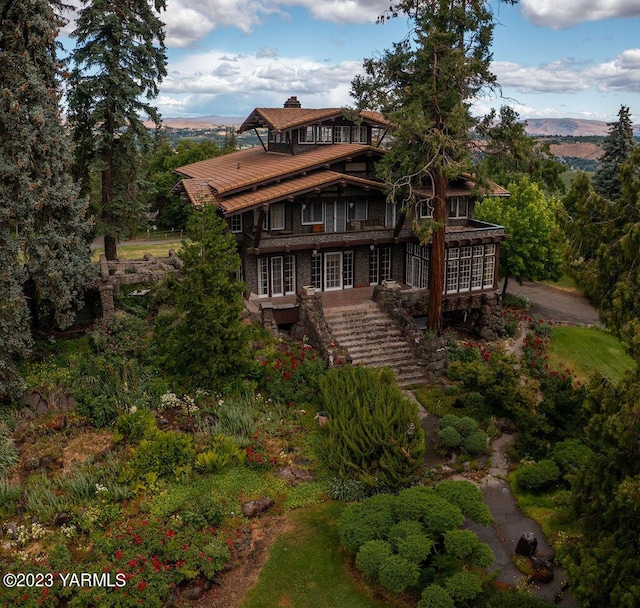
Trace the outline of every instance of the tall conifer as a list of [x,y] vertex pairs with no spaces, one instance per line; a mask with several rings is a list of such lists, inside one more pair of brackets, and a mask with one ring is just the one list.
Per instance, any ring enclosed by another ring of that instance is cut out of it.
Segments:
[[92,171],[101,171],[101,207],[98,219],[98,231],[104,234],[105,254],[108,259],[116,259],[118,240],[136,227],[143,207],[138,193],[142,172],[141,152],[152,141],[143,120],[146,114],[159,128],[160,118],[157,110],[149,101],[157,96],[159,83],[166,74],[166,59],[163,24],[157,14],[167,6],[165,0],[82,0],[83,7],[79,12],[76,27],[72,35],[78,44],[71,54],[72,70],[69,97],[69,110],[77,146],[76,159],[77,175],[83,177],[85,192],[90,187],[88,177]]
[[[72,157],[59,109],[59,64],[57,60],[55,39],[61,23],[48,0],[25,0],[21,2],[2,1],[0,6],[0,249],[3,258],[0,267],[0,398],[14,395],[21,386],[15,363],[30,352],[32,321],[55,323],[62,327],[68,326],[91,278],[90,252],[87,240],[86,202],[78,198],[78,192],[70,177]],[[29,298],[25,295],[24,286],[28,286]]]

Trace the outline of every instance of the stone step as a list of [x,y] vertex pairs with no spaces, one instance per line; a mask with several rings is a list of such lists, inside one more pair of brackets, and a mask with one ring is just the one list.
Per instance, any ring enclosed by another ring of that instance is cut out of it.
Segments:
[[338,346],[346,350],[354,364],[373,368],[388,367],[394,370],[398,384],[403,387],[422,383],[425,379],[422,369],[415,357],[413,351],[392,319],[372,302],[368,303],[325,309],[325,317],[333,338]]

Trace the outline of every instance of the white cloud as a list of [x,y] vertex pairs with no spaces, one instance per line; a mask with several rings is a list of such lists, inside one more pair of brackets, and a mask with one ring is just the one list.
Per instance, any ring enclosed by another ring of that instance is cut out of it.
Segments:
[[[326,63],[303,57],[273,57],[262,54],[231,56],[221,51],[212,50],[202,53],[194,54],[172,63],[170,73],[160,85],[161,99],[158,104],[163,114],[169,116],[174,107],[182,115],[191,113],[212,114],[247,115],[255,106],[280,107],[290,95],[298,95],[304,107],[339,107],[350,103],[349,93],[351,80],[361,68],[361,61],[345,61],[338,63]],[[163,100],[174,100],[173,106]],[[203,66],[211,66],[208,71],[203,71]]]
[[566,28],[587,21],[597,21],[617,17],[634,17],[640,15],[640,2],[636,0],[521,0],[522,13],[528,20],[537,25],[547,26],[555,29],[560,28]]
[[492,67],[501,86],[513,88],[522,93],[576,93],[590,89],[602,91],[624,91],[632,93],[640,93],[640,49],[628,49],[617,56],[614,60],[598,64],[592,63],[580,63],[568,58],[535,66],[528,66],[513,62],[495,62]]

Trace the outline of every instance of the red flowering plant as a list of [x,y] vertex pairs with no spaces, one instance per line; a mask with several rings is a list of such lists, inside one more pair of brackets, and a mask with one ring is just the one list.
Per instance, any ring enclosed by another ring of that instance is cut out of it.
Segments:
[[274,354],[264,359],[262,364],[261,389],[273,400],[283,404],[296,405],[317,401],[317,379],[324,374],[327,368],[327,364],[309,344],[288,343],[284,342],[279,344]]

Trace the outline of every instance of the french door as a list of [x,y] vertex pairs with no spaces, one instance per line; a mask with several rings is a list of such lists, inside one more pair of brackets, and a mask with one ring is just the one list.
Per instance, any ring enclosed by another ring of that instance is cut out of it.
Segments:
[[343,256],[342,252],[324,253],[324,291],[340,290],[343,289]]

